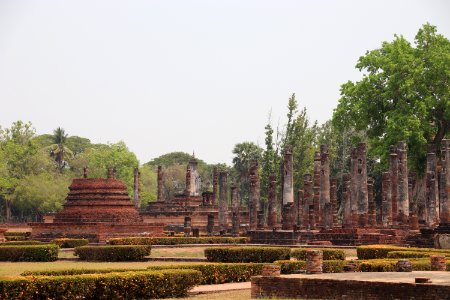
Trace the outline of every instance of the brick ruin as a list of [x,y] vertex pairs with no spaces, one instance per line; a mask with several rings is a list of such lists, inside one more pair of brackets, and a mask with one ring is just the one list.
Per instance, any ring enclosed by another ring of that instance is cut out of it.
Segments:
[[273,181],[269,180],[269,198],[268,227],[264,230],[252,230],[248,233],[254,243],[293,244],[301,243],[347,245],[370,244],[408,244],[420,246],[450,247],[450,222],[449,197],[450,189],[450,140],[442,140],[441,160],[437,161],[436,154],[431,149],[427,157],[426,189],[425,198],[413,197],[413,189],[416,182],[414,175],[408,171],[406,142],[401,142],[389,148],[389,171],[382,173],[381,183],[382,189],[381,204],[378,210],[374,197],[374,180],[367,175],[366,144],[361,143],[351,150],[350,165],[350,173],[343,174],[342,179],[341,199],[339,205],[337,199],[337,180],[330,177],[330,171],[327,145],[322,145],[314,157],[314,174],[304,174],[303,189],[298,191],[295,200],[293,190],[292,147],[286,147],[284,155],[283,168],[281,224],[275,224],[276,216],[272,210],[276,196],[276,187]]
[[[201,192],[201,179],[197,167],[197,161],[193,155],[188,164],[186,171],[186,182],[184,191],[176,194],[169,199],[165,199],[164,194],[164,172],[162,167],[158,165],[157,190],[158,200],[149,204],[145,211],[141,211],[141,215],[145,223],[150,224],[164,224],[166,229],[186,233],[184,229],[187,219],[191,229],[203,234],[214,235],[225,234],[227,233],[236,235],[243,231],[243,227],[248,224],[249,216],[248,209],[239,205],[238,188],[234,186],[229,187],[228,180],[228,174],[225,172],[220,172],[214,167],[212,177],[213,187],[213,192]],[[228,194],[229,188],[231,191],[231,206],[228,202]],[[258,182],[255,188],[259,190],[259,177]],[[259,201],[259,193],[255,198]]]
[[[69,191],[62,210],[55,215],[54,218],[47,223],[30,223],[32,230],[32,239],[47,241],[58,237],[81,238],[87,238],[93,242],[102,242],[113,237],[121,237],[141,235],[163,235],[163,224],[145,224],[136,207],[139,206],[140,201],[139,196],[139,186],[135,183],[135,189],[138,193],[132,203],[128,194],[126,185],[121,181],[115,178],[115,168],[108,169],[107,178],[87,178],[87,169],[84,170],[84,178],[74,179],[69,187]],[[139,172],[135,172],[135,182],[139,180]]]

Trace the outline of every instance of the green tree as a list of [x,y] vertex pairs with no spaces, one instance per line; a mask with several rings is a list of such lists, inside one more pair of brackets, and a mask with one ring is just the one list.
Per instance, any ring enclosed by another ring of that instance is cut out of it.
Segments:
[[240,199],[242,203],[248,203],[249,195],[249,174],[250,164],[252,160],[257,160],[260,164],[262,157],[263,149],[257,145],[252,142],[243,142],[235,145],[232,151],[234,156],[232,161],[233,163],[233,172],[232,177],[236,177],[235,181],[239,181],[240,191]]
[[63,128],[59,127],[53,131],[53,142],[55,143],[50,146],[50,155],[54,158],[57,163],[60,170],[61,171],[68,166],[68,159],[73,158],[73,152],[67,147],[66,142],[68,136]]
[[439,144],[443,137],[448,136],[450,129],[450,91],[449,87],[450,69],[450,41],[445,37],[437,33],[436,27],[426,23],[418,32],[412,45],[402,36],[395,35],[395,39],[391,42],[383,42],[380,48],[368,52],[363,56],[359,58],[356,68],[365,73],[360,81],[353,82],[349,81],[341,86],[341,97],[333,115],[333,122],[341,132],[348,128],[353,128],[357,131],[366,131],[370,145],[369,149],[375,157],[380,157],[384,166],[386,166],[389,146],[403,139],[408,143],[409,152],[410,168],[419,172],[423,171],[427,144]]

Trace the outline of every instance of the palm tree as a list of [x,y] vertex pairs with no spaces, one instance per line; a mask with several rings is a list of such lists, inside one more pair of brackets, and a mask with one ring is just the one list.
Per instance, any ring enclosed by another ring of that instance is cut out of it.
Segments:
[[60,127],[59,127],[53,131],[53,141],[55,143],[51,145],[50,148],[51,151],[50,154],[55,160],[58,164],[59,167],[61,171],[67,166],[67,160],[71,158],[73,158],[73,153],[65,144],[68,135],[66,134],[64,129]]

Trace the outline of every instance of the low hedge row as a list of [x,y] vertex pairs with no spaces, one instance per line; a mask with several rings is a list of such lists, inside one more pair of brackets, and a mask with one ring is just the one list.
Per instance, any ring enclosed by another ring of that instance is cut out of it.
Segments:
[[[72,269],[52,270],[30,271],[25,271],[19,275],[24,276],[67,276],[72,275],[93,274],[116,273],[119,272],[134,272],[145,271],[148,269],[139,268],[141,269],[135,268],[130,269],[118,268],[108,268],[104,269]],[[174,269],[175,267],[170,268]]]
[[365,246],[357,246],[357,253],[358,259],[378,259],[387,258],[389,252],[398,251],[406,251],[421,252],[442,253],[446,253],[450,254],[450,250],[445,250],[429,248],[402,247],[389,245],[369,245]]
[[9,231],[11,232],[4,232],[4,235],[5,237],[10,236],[22,236],[27,237],[31,235],[31,232],[15,232]]
[[429,252],[427,252],[407,251],[392,251],[387,254],[387,258],[392,258],[390,259],[397,258],[399,259],[404,258],[428,258],[432,255],[442,255],[447,257],[448,258],[450,257],[450,253]]
[[5,239],[8,241],[26,241],[27,239],[27,237],[25,236],[18,236],[8,235],[10,236],[5,236]]
[[[327,249],[313,249],[315,250],[319,250],[323,252],[323,260],[345,260],[345,253],[343,250],[337,249],[325,248]],[[291,252],[291,257],[295,258],[299,260],[306,260],[306,251],[309,250],[313,250],[311,249],[293,249]]]
[[[395,266],[398,260],[396,259],[372,259],[374,260],[369,260],[357,262],[358,266],[358,270],[362,272],[395,272]],[[412,271],[431,271],[431,266],[430,259],[410,259],[412,266]],[[447,264],[447,271],[450,271],[450,261]]]
[[249,262],[259,263],[272,262],[278,260],[286,260],[290,259],[290,248],[282,247],[213,247],[204,249],[204,254],[208,261],[215,262],[230,262],[251,263]]
[[262,263],[212,263],[210,264],[194,264],[155,266],[147,267],[151,270],[171,269],[191,269],[199,271],[202,273],[201,280],[201,284],[219,284],[233,282],[240,282],[249,281],[251,276],[260,275],[264,264]]
[[3,299],[147,299],[181,297],[186,295],[188,290],[200,282],[201,273],[194,270],[162,270],[160,271],[124,272],[119,273],[99,274],[91,274],[68,276],[43,276],[0,279],[0,298]]
[[[296,261],[288,260],[280,260],[273,263],[279,265],[280,265],[281,273],[284,274],[290,274],[294,273],[299,270],[306,270],[306,261],[300,260]],[[339,273],[343,272],[343,268],[348,262],[341,260],[323,260],[323,273]]]
[[151,247],[147,245],[118,245],[116,246],[86,246],[76,247],[74,251],[74,255],[78,256],[80,260],[93,261],[106,261],[110,262],[117,261],[140,261],[144,260],[144,257],[150,255]]
[[109,240],[107,244],[114,245],[165,245],[188,244],[241,244],[245,243],[249,240],[244,237],[129,237],[127,238],[114,238]]
[[0,246],[10,246],[27,245],[39,245],[44,244],[43,242],[32,240],[27,240],[25,241],[10,241],[2,243],[0,243]]
[[58,252],[59,246],[52,244],[46,245],[24,245],[8,246],[4,246],[0,247],[0,261],[56,261],[58,257]]
[[61,238],[57,238],[59,239],[54,239],[50,242],[53,244],[54,244],[58,245],[61,248],[73,248],[86,245],[90,244],[88,239],[81,239]]

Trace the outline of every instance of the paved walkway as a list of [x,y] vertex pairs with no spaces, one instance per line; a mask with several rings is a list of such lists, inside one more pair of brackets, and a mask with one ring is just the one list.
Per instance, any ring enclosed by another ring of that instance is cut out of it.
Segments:
[[193,288],[193,289],[189,291],[189,294],[198,294],[209,293],[220,292],[224,291],[237,290],[250,289],[251,287],[251,282],[241,282],[239,283],[226,283],[222,284],[204,285],[197,286]]

